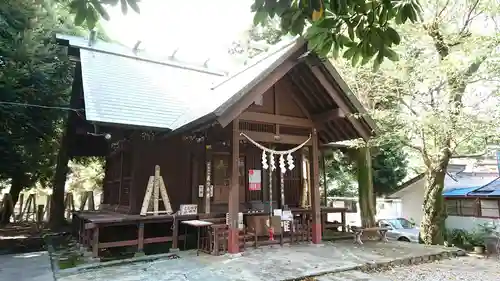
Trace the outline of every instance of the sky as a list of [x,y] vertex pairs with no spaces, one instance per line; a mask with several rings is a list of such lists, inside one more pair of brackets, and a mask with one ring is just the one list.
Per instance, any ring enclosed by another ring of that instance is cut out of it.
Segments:
[[173,53],[178,47],[179,51],[175,54],[177,59],[188,62],[202,63],[210,57],[210,64],[225,68],[227,63],[227,50],[233,41],[243,38],[246,30],[251,27],[253,16],[250,10],[253,0],[192,0],[188,1],[166,0],[143,0],[139,3],[141,11],[140,15],[129,9],[128,15],[123,15],[119,5],[108,9],[111,18],[109,22],[103,21],[103,25],[108,35],[113,39],[131,47],[139,40],[143,41],[141,45],[147,52],[167,56]]

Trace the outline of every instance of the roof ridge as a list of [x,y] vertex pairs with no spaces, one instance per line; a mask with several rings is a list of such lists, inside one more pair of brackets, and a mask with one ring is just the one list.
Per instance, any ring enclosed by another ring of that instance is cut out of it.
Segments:
[[[114,42],[108,42],[100,40],[96,40],[92,45],[88,46],[88,39],[83,37],[61,34],[57,34],[56,39],[67,41],[69,46],[77,47],[79,49],[83,49],[118,56],[161,65],[174,67],[206,73],[221,76],[228,76],[225,72],[212,69],[204,66],[200,66],[189,63],[171,59],[165,60],[158,60],[158,56],[146,51],[142,51],[134,53],[132,49],[120,43]],[[120,47],[124,51],[114,50],[110,49]],[[96,48],[96,44],[104,45],[102,46]],[[125,50],[129,51],[130,53],[125,53]],[[87,44],[80,44],[84,42]]]
[[[273,46],[274,48],[265,52],[262,53],[251,59],[252,63],[248,65],[245,65],[233,74],[227,77],[228,78],[211,87],[210,86],[210,90],[214,90],[219,87],[250,69],[273,55],[290,46],[293,44],[295,44],[300,37],[296,36],[287,42],[285,40],[285,43],[280,42],[277,44]],[[279,43],[283,44],[279,47]]]

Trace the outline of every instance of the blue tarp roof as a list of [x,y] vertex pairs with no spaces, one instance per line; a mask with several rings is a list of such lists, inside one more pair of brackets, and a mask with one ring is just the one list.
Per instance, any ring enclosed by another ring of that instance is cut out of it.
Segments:
[[479,196],[500,196],[500,178],[498,178],[483,186],[467,187],[458,187],[451,189],[445,190],[442,195],[446,197],[450,197]]
[[500,178],[498,178],[485,185],[480,188],[473,191],[468,194],[470,196],[500,196]]
[[446,189],[443,193],[443,196],[447,197],[460,196],[458,197],[466,196],[471,192],[479,188],[480,188],[480,186],[477,186],[473,187],[459,187],[447,190]]

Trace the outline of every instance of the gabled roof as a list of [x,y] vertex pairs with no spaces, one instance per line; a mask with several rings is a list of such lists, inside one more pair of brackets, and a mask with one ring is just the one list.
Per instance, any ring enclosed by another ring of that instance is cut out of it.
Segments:
[[[461,172],[453,175],[447,173],[444,185],[443,196],[449,197],[450,196],[464,196],[479,195],[474,192],[481,190],[485,194],[489,187],[494,190],[498,189],[496,196],[500,195],[500,182],[496,175],[490,173],[488,174],[481,174]],[[423,188],[422,185],[416,184],[425,180],[425,174],[423,173],[402,184],[397,191],[386,197],[391,198],[400,198],[404,194],[414,188],[420,187]]]
[[[363,116],[359,119],[352,116],[323,124],[319,136],[323,143],[357,138],[362,137],[366,139],[377,130],[375,124],[338,74],[329,61],[320,61],[314,54],[309,54],[304,40],[300,38],[278,44],[265,53],[256,58],[241,70],[228,77],[219,72],[205,68],[187,65],[174,61],[156,61],[142,52],[136,53],[122,46],[98,42],[89,45],[87,40],[70,36],[58,36],[59,42],[69,47],[69,52],[79,55],[81,67],[86,119],[94,123],[128,125],[176,131],[192,129],[202,124],[217,120],[223,127],[236,117],[256,99],[256,95],[265,93],[265,86],[259,91],[255,91],[265,82],[275,82],[287,75],[286,79],[297,80],[304,80],[303,74],[316,85],[310,89],[308,83],[294,81],[303,94],[301,99],[312,113],[320,113],[330,109],[340,108],[347,113],[359,113]],[[335,132],[338,128],[342,132]]]
[[200,67],[184,65],[174,61],[157,61],[141,53],[136,55],[132,50],[116,44],[111,44],[98,41],[89,46],[87,40],[78,37],[68,36],[58,36],[71,48],[78,49],[82,73],[82,78],[85,106],[85,116],[88,121],[98,123],[128,125],[174,130],[179,126],[179,118],[192,109],[193,100],[197,100],[194,95],[206,92],[212,84],[224,78],[223,74]]
[[410,189],[414,187],[416,183],[421,181],[425,180],[425,173],[422,173],[408,180],[400,185],[399,186],[396,191],[391,194],[386,197],[388,198],[398,198],[400,197]]
[[500,196],[500,178],[498,178],[479,188],[472,191],[467,194],[469,196],[483,197],[496,196]]
[[442,195],[445,197],[462,197],[466,196],[471,192],[481,187],[479,186],[475,186],[473,187],[457,187],[452,189],[446,190],[443,191]]

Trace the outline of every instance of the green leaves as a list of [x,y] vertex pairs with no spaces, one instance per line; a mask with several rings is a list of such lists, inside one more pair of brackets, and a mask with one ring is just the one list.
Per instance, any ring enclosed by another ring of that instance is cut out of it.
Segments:
[[[33,5],[33,1],[27,0],[2,0],[0,7],[0,46],[2,58],[5,63],[1,68],[0,75],[0,92],[2,96],[2,101],[20,104],[29,104],[51,106],[64,106],[68,104],[72,78],[73,69],[66,56],[55,42],[46,38],[53,38],[54,33],[64,28],[75,33],[78,29],[70,22],[65,22],[62,18],[46,16],[47,12],[62,14],[68,12],[59,6],[51,5]],[[14,172],[25,174],[28,178],[22,187],[32,187],[36,182],[50,177],[55,165],[60,136],[62,122],[67,115],[67,111],[32,107],[8,105],[2,104],[0,108],[0,158],[4,160],[0,165],[0,179],[12,177]],[[86,14],[79,13],[78,21],[85,22]],[[75,8],[82,3],[69,3]]]
[[[377,70],[385,57],[392,61],[397,61],[399,57],[392,47],[401,43],[401,37],[391,24],[398,23],[417,22],[421,19],[422,8],[417,0],[284,0],[255,0],[251,10],[255,12],[254,25],[263,24],[267,19],[277,16],[281,19],[281,27],[283,34],[301,35],[305,32],[305,38],[309,41],[308,46],[319,55],[324,57],[329,56],[337,57],[344,50],[343,58],[351,60],[352,65],[368,63],[377,53],[373,69]],[[324,11],[321,15],[317,13],[322,7]]]
[[86,22],[86,26],[91,30],[94,29],[100,18],[107,20],[111,19],[106,10],[106,5],[116,6],[120,1],[123,14],[127,14],[129,5],[136,13],[140,13],[140,9],[138,5],[139,0],[71,0],[69,6],[71,13],[75,14],[75,24],[79,26],[83,26]]

